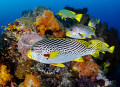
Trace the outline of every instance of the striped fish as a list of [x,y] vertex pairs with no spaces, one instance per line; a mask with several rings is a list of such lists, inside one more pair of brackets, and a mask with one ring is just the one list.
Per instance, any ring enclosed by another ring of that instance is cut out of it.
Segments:
[[100,49],[101,49],[100,47],[101,43],[99,42],[93,45],[92,47],[91,43],[89,47],[89,42],[83,40],[67,39],[62,39],[56,38],[58,39],[53,38],[55,39],[44,39],[39,41],[34,44],[33,45],[29,51],[28,53],[28,57],[37,61],[42,62],[40,63],[52,64],[58,66],[63,67],[65,66],[60,63],[64,63],[70,61],[83,61],[81,57],[85,55],[92,54],[94,56],[98,56],[99,54]]

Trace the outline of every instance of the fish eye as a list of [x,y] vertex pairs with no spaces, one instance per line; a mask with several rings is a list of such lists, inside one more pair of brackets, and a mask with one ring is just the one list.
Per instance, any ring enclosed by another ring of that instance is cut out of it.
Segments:
[[31,48],[31,52],[32,51],[35,49]]

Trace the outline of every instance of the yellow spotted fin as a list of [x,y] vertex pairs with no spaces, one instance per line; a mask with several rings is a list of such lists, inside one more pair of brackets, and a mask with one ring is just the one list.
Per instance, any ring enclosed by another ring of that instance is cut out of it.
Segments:
[[83,58],[81,57],[78,58],[72,61],[80,62],[84,62]]
[[49,59],[53,59],[57,57],[55,56],[57,56],[59,52],[58,51],[54,51],[47,54],[49,54]]
[[99,52],[101,49],[102,42],[100,41],[97,42],[97,40],[91,40],[92,42],[93,43],[88,46],[89,47],[95,48],[93,49],[95,50],[93,54],[90,54],[94,57],[98,57],[99,56]]
[[115,52],[114,51],[115,46],[111,46],[109,49],[109,52],[111,53]]
[[83,14],[77,14],[75,19],[80,22]]
[[65,65],[61,63],[54,63],[56,64],[52,64],[50,65],[61,67],[65,67]]
[[34,60],[36,59],[31,55],[31,48],[28,53],[28,57]]

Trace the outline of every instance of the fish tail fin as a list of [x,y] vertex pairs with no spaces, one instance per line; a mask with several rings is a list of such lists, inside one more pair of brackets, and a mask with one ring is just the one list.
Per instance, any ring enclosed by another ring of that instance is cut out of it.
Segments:
[[115,52],[114,51],[115,46],[111,46],[109,49],[109,52],[111,53]]
[[75,19],[80,22],[83,14],[77,14],[76,18]]
[[[90,54],[94,57],[98,57],[99,55],[99,51],[101,50],[101,46],[102,42],[96,42],[96,40],[91,40],[93,41],[91,45],[87,46],[91,48],[91,50],[93,50],[92,54]],[[95,42],[94,43],[94,41],[95,41]]]

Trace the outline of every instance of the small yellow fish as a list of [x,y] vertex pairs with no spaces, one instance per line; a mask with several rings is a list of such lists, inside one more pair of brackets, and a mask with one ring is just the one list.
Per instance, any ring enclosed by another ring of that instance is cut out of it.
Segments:
[[77,14],[74,12],[69,10],[63,9],[61,10],[59,10],[56,15],[62,16],[61,17],[61,18],[66,20],[66,18],[71,18],[71,19],[75,18],[76,20],[80,22],[83,14]]
[[95,28],[96,24],[99,24],[100,23],[100,19],[93,18],[89,21],[88,26]]

